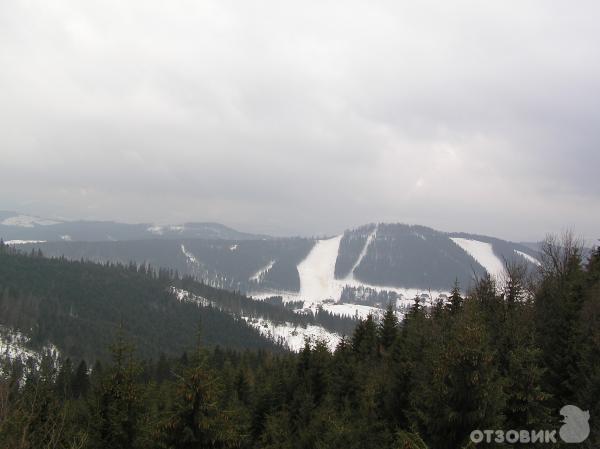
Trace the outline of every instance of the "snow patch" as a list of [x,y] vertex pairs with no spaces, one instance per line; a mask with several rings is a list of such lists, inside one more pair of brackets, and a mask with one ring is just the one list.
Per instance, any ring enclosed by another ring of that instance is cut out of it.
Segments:
[[216,307],[216,303],[208,299],[198,295],[196,295],[186,290],[176,288],[172,286],[170,290],[180,302],[186,302],[195,304],[199,307]]
[[72,241],[72,237],[69,235],[63,235],[59,237],[64,241]]
[[474,240],[462,238],[451,238],[451,240],[459,246],[476,260],[479,264],[483,266],[490,275],[497,278],[503,276],[505,269],[503,261],[498,258],[493,251],[492,245],[490,243]]
[[528,254],[518,250],[515,250],[514,249],[515,253],[524,258],[531,263],[538,266],[541,266],[541,262],[537,259],[533,257]]
[[276,342],[285,345],[291,350],[297,352],[303,349],[307,340],[312,342],[319,341],[324,341],[327,345],[330,351],[334,351],[341,340],[341,338],[338,334],[327,331],[322,326],[308,325],[304,327],[287,322],[276,324],[269,320],[262,318],[258,318],[242,317],[248,324],[258,330],[260,334]]
[[7,226],[14,226],[21,227],[32,228],[36,225],[45,226],[59,224],[60,222],[43,218],[25,215],[19,215],[10,217],[3,220],[0,224]]
[[56,346],[52,344],[48,344],[38,351],[33,350],[27,346],[30,341],[30,338],[18,331],[16,331],[5,326],[0,325],[0,358],[12,361],[18,360],[24,363],[31,359],[37,366],[41,362],[43,354],[47,354],[51,355],[56,364],[60,354]]
[[10,240],[3,243],[10,245],[16,245],[29,244],[46,243],[46,241],[44,240]]
[[236,244],[231,246],[230,246],[229,250],[232,251],[236,251],[238,248],[238,244]]
[[148,227],[147,230],[149,232],[156,235],[163,235],[163,228],[164,227],[155,225],[155,226]]

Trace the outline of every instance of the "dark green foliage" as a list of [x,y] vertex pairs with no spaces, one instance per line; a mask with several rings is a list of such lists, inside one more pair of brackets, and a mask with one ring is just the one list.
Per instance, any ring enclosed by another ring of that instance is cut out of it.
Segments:
[[[169,289],[180,282],[172,273],[161,270],[157,273],[145,266],[100,265],[89,262],[72,262],[61,259],[50,259],[20,254],[6,248],[0,253],[0,324],[19,330],[32,336],[32,346],[40,346],[49,341],[56,345],[64,355],[77,360],[85,359],[90,361],[107,356],[107,348],[119,326],[127,338],[133,341],[140,356],[157,357],[163,352],[174,356],[194,346],[196,329],[200,319],[204,323],[203,336],[207,345],[219,344],[234,348],[277,348],[242,321],[215,307],[199,307],[195,304],[177,301]],[[225,304],[250,304],[255,302],[234,293],[209,288],[190,280],[183,283],[191,289],[197,289],[210,298]],[[278,309],[271,307],[267,313]]]

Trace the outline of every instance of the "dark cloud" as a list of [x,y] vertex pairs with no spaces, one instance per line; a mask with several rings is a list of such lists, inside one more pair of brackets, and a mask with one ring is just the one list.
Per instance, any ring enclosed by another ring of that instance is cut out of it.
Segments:
[[1,160],[0,207],[50,215],[157,222],[215,220],[257,231],[280,233],[330,233],[369,221],[408,221],[444,229],[473,231],[517,239],[534,239],[567,226],[594,238],[600,218],[600,184],[595,177],[600,161],[600,120],[596,108],[600,104],[599,9],[595,2],[517,2],[387,2],[173,1],[88,1],[22,2],[11,0],[0,3],[0,150]]

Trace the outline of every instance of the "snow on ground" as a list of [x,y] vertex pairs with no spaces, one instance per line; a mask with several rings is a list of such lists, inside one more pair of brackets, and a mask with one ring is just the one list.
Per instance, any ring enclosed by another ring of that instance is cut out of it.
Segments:
[[186,290],[175,288],[177,287],[171,287],[170,291],[173,293],[180,302],[188,302],[196,304],[199,307],[216,307],[216,304],[212,301],[208,299],[198,295],[196,295]]
[[3,220],[0,224],[8,226],[14,226],[31,228],[37,225],[46,226],[50,225],[59,224],[60,222],[43,218],[25,215],[19,215],[10,217]]
[[381,317],[385,311],[379,308],[370,306],[353,304],[343,304],[340,303],[336,304],[324,304],[320,306],[326,311],[335,315],[353,318],[366,319],[370,314],[377,318]]
[[186,257],[189,262],[193,264],[198,265],[198,262],[195,256],[191,252],[187,251],[184,245],[185,244],[181,244],[181,250],[182,252]]
[[[372,289],[378,292],[385,291],[394,292],[402,297],[398,302],[398,307],[407,307],[413,305],[415,296],[421,297],[425,303],[431,303],[439,296],[448,293],[444,291],[433,291],[415,288],[404,288],[367,284],[354,279],[353,274],[354,269],[359,265],[376,235],[377,227],[369,236],[361,253],[349,276],[344,279],[335,279],[335,267],[342,235],[330,239],[318,240],[307,256],[297,267],[300,279],[300,292],[266,290],[250,293],[253,299],[260,300],[275,296],[280,296],[284,302],[304,301],[303,310],[316,310],[316,306],[323,304],[324,309],[337,315],[366,317],[370,313],[382,310],[377,308],[364,305],[348,304],[339,303],[343,288],[347,286],[356,288],[363,287]],[[334,304],[326,303],[326,300],[334,300]],[[255,280],[260,271],[250,279]],[[266,268],[272,268],[268,264]]]
[[481,265],[487,270],[490,275],[497,278],[501,278],[504,274],[505,269],[503,261],[499,257],[494,254],[492,247],[490,243],[462,238],[452,238],[450,239],[469,254]]
[[46,241],[44,240],[11,240],[4,242],[4,243],[8,245],[13,245],[30,244],[45,243]]
[[378,229],[378,225],[376,225],[373,231],[369,235],[361,252],[356,262],[352,267],[348,276],[349,279],[354,279],[354,272],[360,264],[366,255],[369,248],[372,242],[376,235]]
[[238,249],[238,244],[233,244],[235,245],[230,246],[229,250],[232,251],[234,251]]
[[318,240],[305,259],[297,267],[300,279],[300,296],[304,301],[316,303],[326,299],[339,299],[341,292],[341,288],[335,283],[335,266],[336,262],[342,235],[330,239]]
[[276,324],[268,320],[261,318],[256,318],[242,317],[248,324],[258,330],[260,334],[278,343],[282,343],[293,351],[298,352],[304,347],[306,339],[312,342],[319,340],[326,342],[329,349],[333,351],[342,339],[338,334],[330,332],[319,326],[307,325],[306,328],[288,322],[280,324]]
[[[328,331],[320,326],[308,325],[304,327],[287,322],[285,323],[275,324],[271,321],[262,317],[258,318],[242,317],[245,322],[259,331],[259,333],[277,343],[281,343],[290,349],[297,352],[304,347],[305,339],[313,341],[320,340],[327,342],[329,349],[333,351],[342,338],[338,335]],[[208,299],[185,290],[174,287],[169,289],[179,301],[192,303],[200,307],[218,307],[216,303]]]
[[19,360],[24,363],[31,358],[37,365],[41,362],[43,354],[50,354],[57,364],[60,352],[55,346],[51,344],[46,345],[38,352],[27,347],[30,338],[19,332],[4,326],[0,325],[0,359],[4,360],[7,359],[12,361]]
[[275,263],[275,260],[271,260],[268,264],[259,270],[252,276],[248,279],[251,281],[261,282],[263,277],[269,272]]
[[164,231],[162,226],[158,226],[156,225],[154,226],[148,227],[147,230],[149,232],[156,235],[162,235]]
[[537,259],[531,256],[530,255],[518,250],[515,250],[515,253],[524,258],[531,263],[532,263],[535,265],[540,266],[541,264],[541,262]]

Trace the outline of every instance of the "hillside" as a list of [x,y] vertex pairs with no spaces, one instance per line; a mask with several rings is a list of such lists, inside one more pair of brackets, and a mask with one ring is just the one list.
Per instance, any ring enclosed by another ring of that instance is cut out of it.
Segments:
[[27,251],[33,248],[41,248],[44,254],[55,257],[63,256],[75,260],[85,259],[100,262],[145,263],[178,271],[216,287],[243,292],[258,298],[281,296],[287,301],[302,301],[310,304],[321,303],[328,298],[339,302],[344,291],[359,290],[365,299],[354,302],[386,305],[379,297],[410,301],[417,295],[435,296],[449,291],[456,279],[464,289],[487,271],[494,276],[501,274],[506,262],[518,261],[534,269],[538,263],[539,253],[527,246],[491,237],[461,233],[446,233],[422,226],[383,223],[366,225],[333,237],[322,239],[309,238],[233,239],[157,239],[92,242],[61,241],[16,244]]

